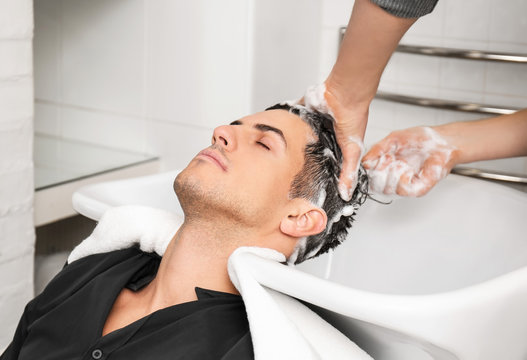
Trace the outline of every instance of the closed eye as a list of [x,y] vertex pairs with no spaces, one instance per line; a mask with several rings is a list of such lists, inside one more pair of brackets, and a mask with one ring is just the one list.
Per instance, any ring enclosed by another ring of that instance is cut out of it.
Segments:
[[263,143],[259,141],[257,141],[257,145],[258,144],[262,146],[268,150],[270,150],[270,148],[266,145]]

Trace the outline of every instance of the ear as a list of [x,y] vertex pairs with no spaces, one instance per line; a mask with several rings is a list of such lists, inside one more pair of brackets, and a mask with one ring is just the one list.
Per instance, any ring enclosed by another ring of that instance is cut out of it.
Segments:
[[299,199],[297,206],[293,207],[289,214],[281,220],[280,229],[284,234],[298,238],[317,234],[321,232],[325,229],[327,222],[327,216],[324,210],[303,199]]

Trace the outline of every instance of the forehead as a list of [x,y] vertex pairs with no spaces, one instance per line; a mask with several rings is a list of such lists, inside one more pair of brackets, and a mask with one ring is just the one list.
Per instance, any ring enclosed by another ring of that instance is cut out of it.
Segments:
[[296,147],[300,146],[302,150],[305,148],[306,144],[315,141],[315,136],[311,127],[304,121],[300,117],[285,110],[275,109],[252,114],[241,119],[242,123],[252,126],[256,124],[262,124],[271,126],[281,130],[287,142],[288,146],[293,145]]

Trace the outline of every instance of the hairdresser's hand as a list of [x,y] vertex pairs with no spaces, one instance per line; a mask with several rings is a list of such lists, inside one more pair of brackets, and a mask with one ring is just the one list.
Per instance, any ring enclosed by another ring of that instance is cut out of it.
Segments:
[[349,201],[357,184],[360,161],[364,151],[363,142],[362,142],[368,118],[368,106],[351,106],[340,100],[339,92],[326,84],[309,87],[300,102],[308,108],[332,115],[335,120],[335,130],[337,141],[343,155],[343,161],[339,181],[339,191],[340,195],[344,200]]
[[448,140],[430,127],[415,127],[409,129],[393,132],[385,138],[373,146],[363,158],[363,165],[367,170],[370,180],[370,189],[379,193],[418,197],[424,195],[438,182],[448,174],[457,161],[457,149]]

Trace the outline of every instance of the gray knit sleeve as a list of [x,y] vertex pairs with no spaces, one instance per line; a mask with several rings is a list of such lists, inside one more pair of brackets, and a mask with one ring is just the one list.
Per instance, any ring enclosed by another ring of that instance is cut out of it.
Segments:
[[376,4],[389,13],[396,16],[406,18],[417,18],[425,15],[431,12],[434,8],[438,0],[369,0]]

